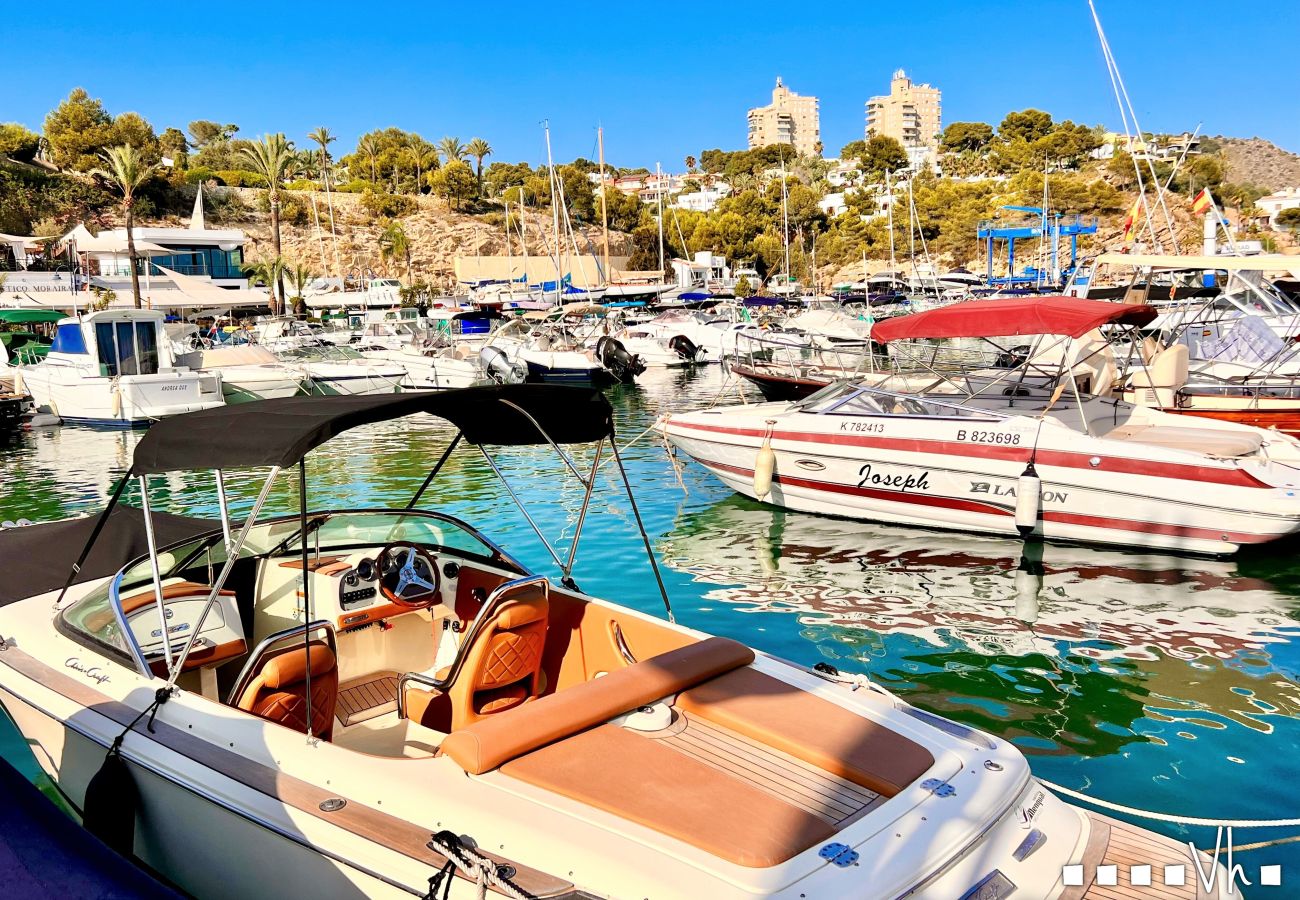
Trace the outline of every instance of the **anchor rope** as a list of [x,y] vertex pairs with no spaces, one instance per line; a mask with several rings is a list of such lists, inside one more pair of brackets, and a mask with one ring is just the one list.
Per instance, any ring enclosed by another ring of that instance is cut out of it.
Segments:
[[479,900],[485,898],[490,885],[515,900],[539,900],[536,896],[527,892],[511,880],[515,870],[510,866],[501,864],[474,849],[468,839],[460,837],[450,831],[444,830],[432,835],[428,845],[445,856],[448,862],[429,879],[429,890],[423,900],[438,900],[437,891],[442,888],[442,900],[447,900],[450,894],[453,869],[458,868],[477,884]]

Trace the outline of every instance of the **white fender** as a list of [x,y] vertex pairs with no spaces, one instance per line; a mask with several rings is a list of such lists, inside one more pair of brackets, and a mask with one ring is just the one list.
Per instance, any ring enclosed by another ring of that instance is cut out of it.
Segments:
[[119,418],[122,411],[122,399],[120,387],[115,386],[112,392],[112,414],[113,418]]
[[771,432],[770,427],[756,456],[754,472],[754,486],[756,499],[762,500],[770,494],[776,463],[776,456],[771,444]]
[[1015,523],[1018,530],[1024,537],[1036,530],[1041,506],[1041,481],[1031,460],[1018,480],[1015,516]]
[[25,382],[23,376],[23,369],[20,367],[15,367],[14,372],[14,392],[20,396],[25,396],[27,392],[25,386]]

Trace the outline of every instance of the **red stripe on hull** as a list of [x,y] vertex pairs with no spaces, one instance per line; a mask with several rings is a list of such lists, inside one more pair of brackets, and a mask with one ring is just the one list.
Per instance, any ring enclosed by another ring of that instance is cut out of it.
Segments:
[[[1216,542],[1239,544],[1259,544],[1278,539],[1283,536],[1235,532],[1191,526],[1124,519],[1059,511],[1042,511],[1041,518],[1046,521],[1092,528],[1180,537]],[[994,515],[1011,516],[1010,510],[990,504],[955,498],[865,488],[792,476],[773,474],[773,482],[825,493],[839,494]],[[752,478],[753,470],[742,467],[695,457],[704,466]]]
[[[1094,454],[1075,453],[1067,451],[1046,450],[1039,448],[1035,463],[1042,465],[1157,477],[1254,488],[1269,488],[1273,487],[1240,469],[1221,469],[1209,466],[1163,462],[1154,462],[1114,456],[1102,457],[1102,463],[1094,468],[1089,461]],[[1032,448],[914,438],[882,438],[843,434],[828,434],[787,431],[772,431],[772,439],[840,446],[868,447],[877,449],[965,457],[977,456],[983,459],[998,459],[1016,462],[1028,462]],[[683,422],[669,419],[668,426],[699,431],[763,438],[765,430]],[[971,453],[972,448],[978,448],[978,454]]]

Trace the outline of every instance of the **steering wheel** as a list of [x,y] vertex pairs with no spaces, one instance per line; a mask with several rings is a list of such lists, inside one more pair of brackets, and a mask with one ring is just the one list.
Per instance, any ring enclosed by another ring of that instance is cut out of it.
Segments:
[[386,545],[377,556],[376,563],[379,572],[378,585],[381,595],[395,604],[410,609],[425,609],[431,606],[439,599],[440,571],[435,558],[427,551],[411,543],[398,541]]

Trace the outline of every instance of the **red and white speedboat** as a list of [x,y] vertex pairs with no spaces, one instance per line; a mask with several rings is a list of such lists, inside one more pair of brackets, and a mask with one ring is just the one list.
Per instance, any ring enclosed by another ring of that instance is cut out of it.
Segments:
[[1046,335],[1066,344],[1056,379],[1022,368],[995,369],[960,377],[915,372],[838,382],[801,401],[705,410],[666,417],[661,426],[669,441],[742,494],[796,510],[895,523],[987,533],[1019,533],[1051,539],[1218,554],[1277,539],[1300,530],[1300,442],[1286,434],[1210,419],[1188,428],[1185,418],[1123,402],[1109,393],[1115,379],[1110,347],[1097,330],[1104,326],[1141,325],[1155,317],[1153,308],[1062,298],[973,301],[876,325],[875,340]]

